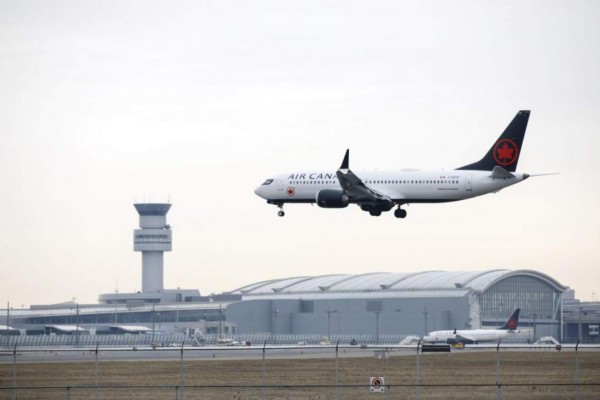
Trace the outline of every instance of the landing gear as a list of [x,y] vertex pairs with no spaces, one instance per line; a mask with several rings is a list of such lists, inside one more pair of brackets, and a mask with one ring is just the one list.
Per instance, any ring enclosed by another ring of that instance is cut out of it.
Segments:
[[278,210],[278,215],[279,217],[283,217],[285,216],[285,212],[283,210],[283,204],[279,203],[281,204],[278,204],[279,212]]
[[405,218],[407,215],[407,211],[400,208],[399,208],[394,211],[395,218]]
[[382,212],[382,211],[375,209],[374,210],[370,210],[369,213],[372,216],[380,216]]

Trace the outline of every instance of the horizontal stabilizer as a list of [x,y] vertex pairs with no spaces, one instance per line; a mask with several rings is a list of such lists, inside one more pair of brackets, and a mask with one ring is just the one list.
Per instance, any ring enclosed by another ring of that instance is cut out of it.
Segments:
[[515,176],[514,175],[502,167],[500,166],[495,166],[492,171],[492,174],[489,176],[494,179],[507,179],[512,178]]
[[546,173],[532,174],[528,174],[529,177],[547,176],[550,175],[556,175],[561,174],[558,172],[555,172],[551,173]]

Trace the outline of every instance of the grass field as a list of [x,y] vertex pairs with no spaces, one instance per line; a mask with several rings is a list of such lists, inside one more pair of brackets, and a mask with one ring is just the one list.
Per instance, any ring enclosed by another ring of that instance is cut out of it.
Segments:
[[[184,387],[184,399],[235,400],[262,399],[264,389],[265,399],[291,399],[322,400],[336,398],[335,377],[336,359],[299,358],[265,360],[265,379],[266,389],[262,387],[262,359],[234,360],[216,360],[190,361],[184,361],[184,385],[202,385],[203,387]],[[574,399],[576,394],[575,379],[575,352],[545,352],[527,351],[523,352],[505,352],[500,354],[501,364],[500,376],[502,399]],[[450,354],[427,354],[420,357],[420,379],[419,397],[423,399],[496,399],[496,352],[454,352]],[[408,399],[416,398],[416,357],[412,355],[396,356],[392,352],[388,359],[341,357],[339,361],[339,399],[385,398]],[[175,399],[180,376],[180,365],[178,361],[100,361],[98,399]],[[77,385],[94,385],[95,362],[65,362],[61,363],[17,363],[17,386],[63,386],[56,389],[24,389],[18,391],[18,399],[94,399],[94,388],[76,388]],[[580,386],[580,399],[600,399],[600,352],[579,352],[580,383],[589,384]],[[388,387],[385,394],[371,394],[368,385],[370,376],[383,376]],[[0,369],[0,386],[12,387],[12,364],[1,364]],[[12,399],[12,390],[0,390],[0,399]],[[162,385],[166,387],[138,387],[102,388],[107,385],[141,386]],[[73,387],[67,394],[66,385]]]

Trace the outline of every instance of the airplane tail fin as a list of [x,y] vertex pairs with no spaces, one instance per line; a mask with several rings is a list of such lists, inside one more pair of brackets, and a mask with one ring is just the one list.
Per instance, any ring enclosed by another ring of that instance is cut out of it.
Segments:
[[492,171],[496,166],[500,166],[510,172],[515,172],[521,150],[524,137],[530,114],[530,110],[521,110],[516,115],[508,126],[487,153],[480,161],[458,168],[456,170],[475,170]]
[[500,328],[498,329],[511,330],[515,330],[517,329],[518,321],[520,310],[518,307],[513,313],[506,323]]

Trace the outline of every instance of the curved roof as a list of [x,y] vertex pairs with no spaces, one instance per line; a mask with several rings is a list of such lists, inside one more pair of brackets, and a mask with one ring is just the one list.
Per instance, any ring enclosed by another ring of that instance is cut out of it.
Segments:
[[356,275],[341,274],[317,276],[304,276],[264,281],[248,285],[237,289],[230,293],[247,296],[257,296],[282,295],[357,292],[423,291],[457,291],[464,292],[470,290],[477,292],[483,292],[497,282],[512,276],[530,276],[541,280],[558,291],[562,292],[568,288],[549,276],[540,272],[532,270],[516,270],[497,269],[484,271],[427,271],[412,273],[393,273],[381,272]]

